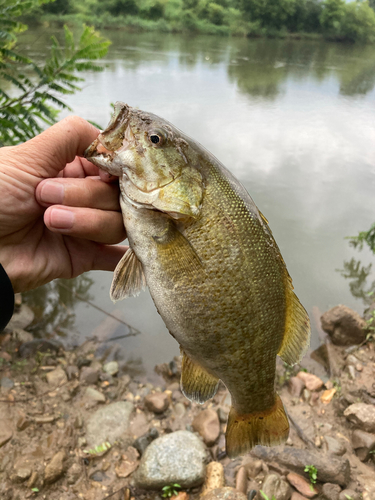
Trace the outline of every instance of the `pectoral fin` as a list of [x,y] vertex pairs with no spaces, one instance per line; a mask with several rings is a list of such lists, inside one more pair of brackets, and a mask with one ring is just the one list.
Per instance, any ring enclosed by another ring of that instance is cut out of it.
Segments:
[[216,394],[219,382],[218,378],[210,374],[201,366],[190,358],[183,351],[181,382],[181,390],[183,393],[189,400],[202,404]]
[[305,354],[310,344],[310,323],[308,315],[306,311],[293,291],[290,277],[288,281],[286,300],[287,306],[285,327],[285,331],[281,347],[278,354],[288,365],[293,365],[299,362]]
[[131,296],[135,296],[139,294],[141,290],[146,287],[146,281],[141,263],[136,256],[133,250],[129,248],[129,249],[124,255],[116,267],[110,291],[110,296],[113,302],[115,302]]

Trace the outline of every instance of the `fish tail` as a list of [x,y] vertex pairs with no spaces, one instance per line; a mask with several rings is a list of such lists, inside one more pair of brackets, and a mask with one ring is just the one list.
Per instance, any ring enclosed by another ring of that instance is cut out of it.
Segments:
[[239,414],[232,406],[229,414],[226,433],[226,447],[227,455],[232,458],[242,454],[248,453],[254,446],[258,445],[271,446],[283,444],[287,440],[289,433],[289,422],[279,395],[275,394],[275,403],[271,408],[265,411],[246,414]]

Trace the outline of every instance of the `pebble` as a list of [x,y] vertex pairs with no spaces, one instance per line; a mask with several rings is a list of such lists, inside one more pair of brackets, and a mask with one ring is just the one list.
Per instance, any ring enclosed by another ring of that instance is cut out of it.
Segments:
[[151,443],[147,448],[141,459],[140,465],[133,477],[137,487],[148,489],[160,489],[167,484],[178,483],[184,489],[198,486],[204,482],[205,474],[206,448],[200,439],[195,435],[187,431],[177,431],[158,438]]
[[77,366],[73,365],[69,365],[68,367],[67,365],[66,371],[68,379],[68,380],[77,379],[79,378],[79,370]]
[[150,411],[155,412],[153,413],[159,414],[163,413],[169,406],[169,399],[166,393],[158,392],[147,395],[144,400],[145,407]]
[[97,383],[99,378],[99,372],[96,368],[88,367],[90,366],[86,366],[82,368],[80,376],[80,381],[84,383],[91,384],[93,385]]
[[129,402],[120,401],[118,402],[112,403],[98,410],[87,419],[86,436],[87,442],[90,447],[94,447],[108,441],[112,444],[128,429],[130,416],[134,409],[134,406]]
[[344,346],[358,344],[364,341],[366,336],[364,330],[366,326],[365,320],[355,311],[343,305],[338,305],[323,314],[321,318],[322,329],[330,336],[334,344]]
[[375,406],[373,405],[362,403],[356,403],[349,406],[344,412],[344,414],[348,420],[365,431],[370,432],[375,432]]
[[6,422],[0,420],[0,448],[3,446],[12,438],[13,434],[12,430],[11,429],[7,424]]
[[233,488],[229,487],[224,487],[222,488],[218,488],[211,491],[202,497],[200,496],[201,500],[247,500],[247,496]]
[[357,363],[355,366],[355,367],[358,372],[362,372],[363,370],[363,365],[361,363]]
[[14,381],[10,379],[7,377],[2,377],[0,383],[1,388],[8,390],[12,389],[14,386]]
[[67,480],[68,484],[74,484],[80,477],[82,473],[82,466],[77,463],[73,463],[73,465],[68,469],[67,474]]
[[216,442],[219,437],[220,433],[220,424],[217,412],[212,409],[205,409],[198,414],[194,419],[192,423],[193,429],[201,435],[204,441],[208,446],[212,446]]
[[335,389],[337,388],[331,388],[333,389],[325,390],[323,393],[320,398],[323,404],[329,404],[337,390]]
[[262,490],[265,495],[270,499],[275,498],[275,500],[288,500],[290,497],[291,491],[288,483],[277,474],[273,473],[269,473],[265,478],[262,485]]
[[327,448],[328,453],[335,455],[340,456],[344,455],[346,451],[346,446],[341,442],[334,438],[329,436],[324,437]]
[[17,469],[15,471],[15,475],[18,481],[21,482],[25,481],[27,479],[31,477],[32,471],[30,467],[24,466],[20,466],[22,467],[17,467]]
[[320,390],[323,386],[324,384],[322,380],[318,377],[315,375],[306,372],[300,371],[297,375],[297,377],[304,381],[306,388],[310,391],[316,391]]
[[145,434],[139,437],[134,441],[133,446],[138,452],[142,456],[144,452],[149,445],[152,441],[159,437],[159,433],[157,429],[153,427]]
[[122,455],[122,459],[120,463],[115,467],[115,471],[118,478],[126,478],[136,470],[138,466],[138,460],[139,454],[137,450],[133,447],[129,446],[126,452]]
[[300,493],[307,498],[313,498],[318,495],[318,491],[313,487],[311,485],[305,478],[298,474],[293,472],[291,472],[287,475],[287,479],[292,486]]
[[246,469],[247,471],[248,477],[252,479],[255,479],[262,470],[263,468],[263,464],[262,460],[257,459],[250,456],[246,456],[243,461],[242,464]]
[[308,500],[304,496],[297,492],[293,492],[290,500]]
[[68,379],[66,374],[62,367],[58,367],[52,371],[47,373],[46,376],[48,382],[51,387],[55,388],[64,384],[67,383]]
[[52,483],[59,479],[63,473],[64,468],[63,464],[65,457],[65,451],[60,451],[55,454],[45,469],[44,478],[46,483]]
[[343,489],[339,495],[339,500],[348,500],[348,497],[352,499],[353,500],[360,500],[360,495],[353,490],[349,489],[345,489],[344,491]]
[[224,469],[223,465],[219,462],[212,461],[208,464],[206,468],[206,474],[205,479],[200,495],[202,497],[211,491],[218,488],[222,488],[225,486],[224,473]]
[[112,361],[103,365],[103,371],[108,374],[112,376],[115,376],[119,371],[119,366],[117,361]]
[[304,388],[305,388],[305,383],[303,379],[298,377],[291,377],[288,382],[288,389],[291,396],[296,397],[300,397]]
[[322,486],[321,492],[324,499],[329,500],[339,500],[339,497],[341,490],[340,486],[331,483],[327,483]]
[[87,387],[84,396],[85,399],[89,401],[101,403],[105,403],[106,399],[104,395],[102,393],[95,389],[91,387]]
[[34,313],[31,308],[24,304],[22,304],[19,310],[14,313],[10,321],[7,326],[7,329],[11,330],[24,329],[30,325],[34,319]]
[[248,480],[247,479],[247,471],[245,467],[241,466],[238,471],[236,477],[236,489],[241,492],[245,494],[247,493]]
[[352,365],[350,365],[346,368],[348,368],[349,375],[352,380],[355,380],[356,376],[356,372],[354,366]]
[[174,411],[177,417],[180,418],[184,416],[186,412],[186,408],[184,404],[179,402],[174,405]]
[[302,397],[303,401],[308,402],[309,402],[309,401],[311,397],[311,391],[306,388],[304,390],[303,388]]
[[35,486],[37,482],[39,477],[37,471],[33,471],[29,479],[27,484],[27,488],[31,489],[32,488]]

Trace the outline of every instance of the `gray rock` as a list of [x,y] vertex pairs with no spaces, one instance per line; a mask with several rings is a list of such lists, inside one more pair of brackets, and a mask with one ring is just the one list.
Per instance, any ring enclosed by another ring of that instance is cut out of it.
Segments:
[[68,380],[67,376],[65,372],[61,367],[57,367],[56,369],[46,374],[46,377],[49,384],[50,385],[55,388],[64,384],[68,381]]
[[85,399],[89,401],[101,403],[105,403],[106,400],[104,395],[102,393],[95,389],[91,387],[87,387],[87,388],[84,395]]
[[137,438],[133,443],[133,447],[139,452],[140,456],[142,456],[144,452],[149,445],[152,441],[159,437],[159,433],[157,429],[155,428],[151,428],[147,433]]
[[356,403],[349,406],[344,412],[344,414],[349,421],[359,427],[363,430],[369,432],[375,432],[375,406],[373,405],[362,403]]
[[274,497],[277,500],[289,500],[291,495],[291,490],[289,484],[285,480],[281,479],[279,475],[274,473],[269,473],[265,478],[261,489],[264,493],[270,499]]
[[82,466],[77,463],[75,463],[68,469],[67,474],[67,480],[68,484],[74,484],[80,477],[82,473]]
[[55,454],[45,469],[45,483],[52,483],[59,479],[63,473],[64,469],[64,464],[63,464],[65,457],[65,451],[61,451]]
[[353,490],[349,489],[346,489],[342,491],[341,492],[339,495],[339,500],[348,500],[348,497],[352,499],[353,500],[360,500],[361,496]]
[[13,331],[13,335],[14,335],[17,341],[23,343],[32,341],[34,338],[32,334],[22,329],[14,329]]
[[339,485],[330,483],[327,483],[323,485],[321,492],[324,499],[329,500],[339,500],[341,489]]
[[334,438],[329,436],[325,436],[324,438],[327,446],[327,449],[328,453],[335,455],[340,456],[344,455],[346,451],[346,446],[341,442]]
[[0,382],[0,386],[3,388],[8,390],[13,388],[14,387],[14,383],[13,380],[12,380],[7,377],[2,377]]
[[306,464],[314,465],[319,470],[319,480],[322,482],[327,482],[346,486],[350,480],[350,465],[348,460],[343,458],[330,455],[326,455],[313,451],[288,447],[277,447],[269,448],[261,446],[256,446],[252,451],[252,455],[267,462],[276,462],[280,465],[284,465],[289,469],[303,475]]
[[108,440],[111,444],[115,441],[128,429],[130,416],[134,408],[133,404],[128,402],[120,401],[108,405],[98,410],[88,418],[86,429],[86,436],[87,442],[90,447],[94,447]]
[[178,483],[183,488],[190,488],[202,484],[205,477],[206,448],[200,439],[194,434],[187,431],[177,431],[161,437],[152,442],[147,448],[141,459],[140,465],[134,476],[135,485],[141,488],[158,490],[167,484]]
[[34,318],[34,313],[26,304],[22,304],[19,310],[14,313],[10,321],[7,326],[8,330],[24,329],[28,327],[32,322]]
[[98,380],[99,376],[99,372],[97,369],[90,367],[83,367],[81,371],[80,377],[80,381],[89,384],[96,384]]
[[246,495],[239,491],[233,488],[229,487],[224,487],[222,488],[217,488],[209,492],[202,497],[201,496],[201,500],[247,500]]
[[343,305],[338,305],[322,315],[321,319],[322,329],[329,334],[334,344],[344,346],[349,345],[358,344],[364,341],[366,336],[364,330],[366,326],[365,320],[355,311]]
[[119,369],[119,367],[117,361],[112,361],[103,365],[103,371],[108,374],[112,376],[116,375],[118,373]]
[[365,461],[369,459],[371,451],[375,450],[375,434],[371,434],[358,429],[353,432],[352,437],[352,445],[355,450],[357,455],[361,461]]
[[297,377],[291,377],[288,382],[288,389],[290,394],[294,397],[300,397],[304,388],[305,388],[305,383],[301,378]]

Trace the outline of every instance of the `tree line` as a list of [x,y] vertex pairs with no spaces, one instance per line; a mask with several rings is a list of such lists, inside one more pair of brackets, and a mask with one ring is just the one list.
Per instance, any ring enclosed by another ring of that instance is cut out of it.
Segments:
[[348,2],[343,0],[172,0],[57,0],[51,3],[44,4],[38,11],[34,11],[35,17],[65,21],[74,20],[89,22],[97,27],[126,26],[134,28],[175,32],[186,31],[204,33],[252,36],[286,36],[290,34],[319,34],[333,40],[371,42],[375,42],[375,0],[360,0]]

